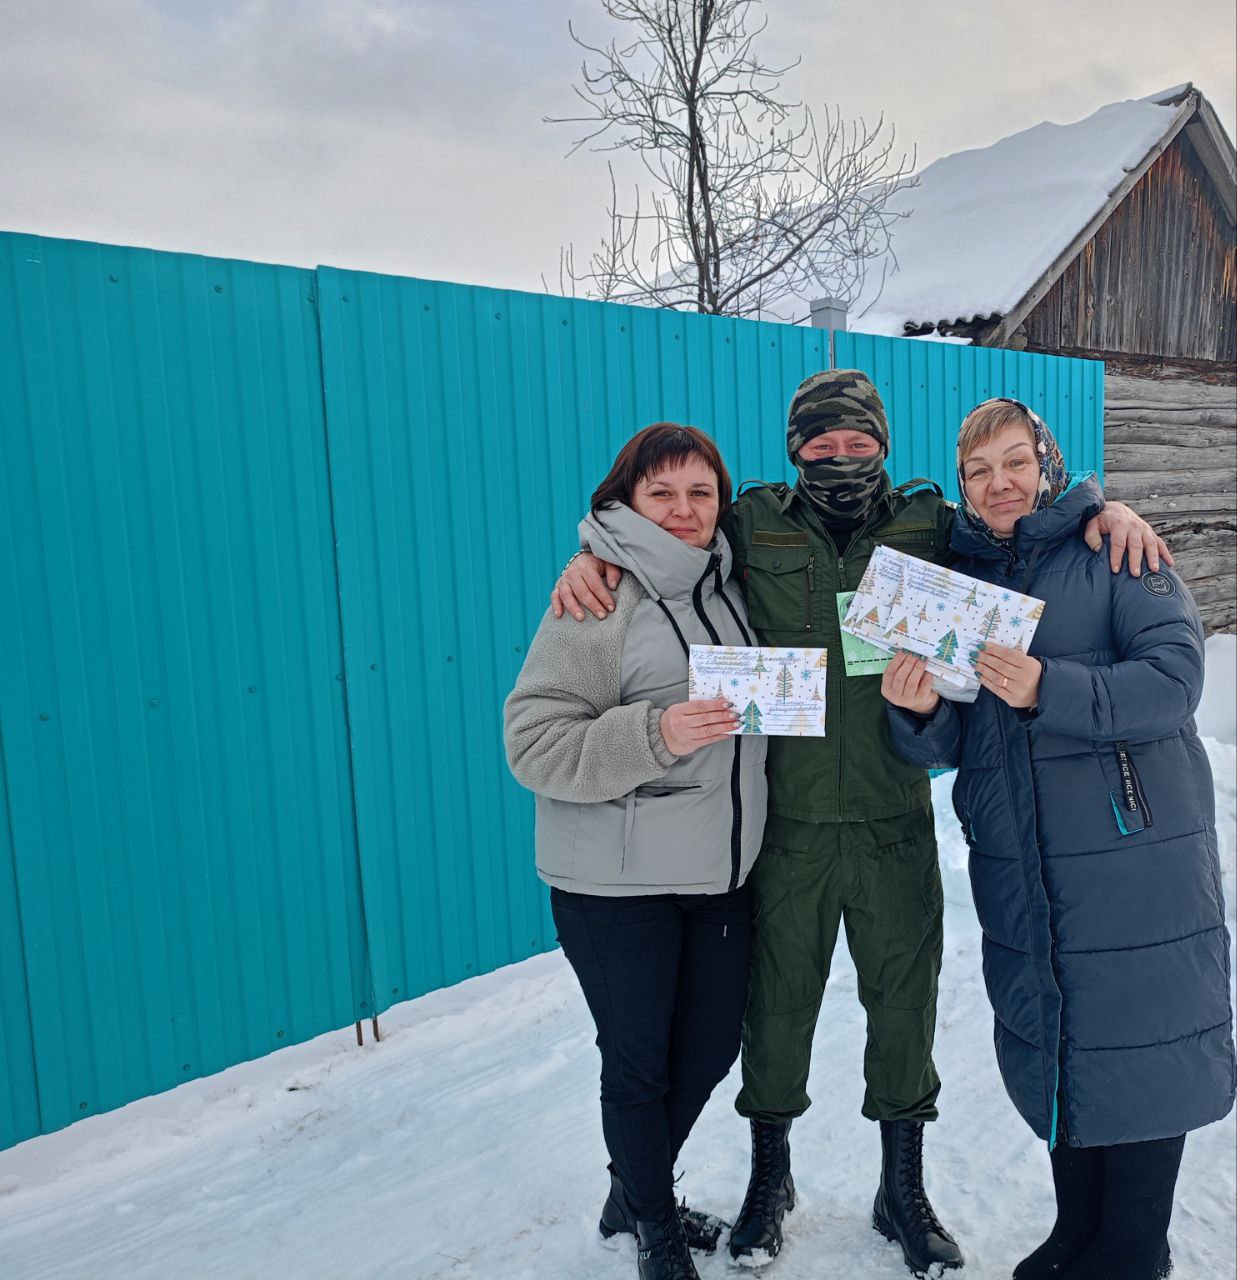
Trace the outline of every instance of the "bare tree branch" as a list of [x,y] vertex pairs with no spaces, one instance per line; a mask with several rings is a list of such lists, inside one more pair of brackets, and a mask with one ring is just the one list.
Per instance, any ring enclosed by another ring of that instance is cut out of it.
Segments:
[[624,25],[625,40],[590,45],[569,25],[570,35],[585,55],[574,91],[581,114],[546,119],[583,128],[568,154],[581,150],[631,153],[639,158],[651,187],[646,199],[636,186],[629,212],[621,212],[613,166],[610,170],[609,232],[579,270],[571,247],[560,255],[562,292],[700,312],[799,319],[803,298],[824,293],[853,303],[863,290],[869,264],[880,260],[881,286],[892,261],[891,230],[906,211],[889,208],[893,192],[913,185],[914,156],[895,156],[896,132],[880,117],[873,126],[825,108],[819,130],[811,109],[779,97],[781,77],[792,67],[772,68],[762,63],[752,47],[769,20],[755,17],[761,0],[601,0],[607,16]]

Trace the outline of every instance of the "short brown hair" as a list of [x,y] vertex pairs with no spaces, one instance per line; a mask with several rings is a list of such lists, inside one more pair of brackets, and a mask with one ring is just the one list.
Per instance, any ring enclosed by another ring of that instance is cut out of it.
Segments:
[[665,467],[680,467],[689,457],[697,457],[714,471],[718,481],[719,520],[727,513],[732,503],[732,482],[715,442],[698,428],[669,422],[659,422],[642,429],[622,447],[609,472],[591,496],[591,509],[594,514],[608,503],[617,502],[630,506],[634,489],[639,481]]
[[971,411],[964,419],[960,427],[957,445],[959,463],[963,464],[973,451],[985,444],[994,436],[1010,426],[1022,426],[1028,431],[1032,448],[1037,443],[1033,420],[1025,406],[1011,399],[999,398],[983,402]]

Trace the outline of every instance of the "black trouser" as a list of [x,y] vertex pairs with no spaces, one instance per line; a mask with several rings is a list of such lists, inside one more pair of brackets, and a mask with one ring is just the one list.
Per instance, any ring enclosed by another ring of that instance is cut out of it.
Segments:
[[677,1155],[714,1087],[724,1078],[737,1057],[748,984],[750,952],[750,902],[746,886],[727,894],[595,897],[551,889],[551,905],[560,943],[577,976],[595,1022],[601,1058],[602,1131],[611,1158],[638,1218],[651,1219],[673,1204],[673,1168]]

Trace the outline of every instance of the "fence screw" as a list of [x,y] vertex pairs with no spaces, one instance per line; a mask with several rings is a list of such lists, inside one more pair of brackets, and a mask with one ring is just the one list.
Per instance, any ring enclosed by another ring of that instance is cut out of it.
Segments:
[[48,713],[40,713],[38,719],[44,722],[49,721],[50,717]]
[[[110,282],[115,283],[119,282],[119,277],[116,273],[111,273],[108,278]],[[86,1104],[82,1104],[83,1106]]]
[[224,291],[223,286],[216,284],[214,287],[214,292],[217,294],[222,294]]
[[257,687],[252,685],[247,688],[249,693],[253,694],[257,692]]
[[153,698],[149,700],[149,705],[154,708],[159,706],[159,698]]

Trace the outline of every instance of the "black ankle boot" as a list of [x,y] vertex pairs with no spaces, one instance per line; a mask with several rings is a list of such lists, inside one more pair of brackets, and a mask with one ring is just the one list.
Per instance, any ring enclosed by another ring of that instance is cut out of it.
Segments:
[[1012,1280],[1052,1280],[1063,1275],[1092,1242],[1101,1225],[1104,1158],[1102,1148],[1071,1148],[1058,1141],[1050,1155],[1057,1209],[1056,1221],[1048,1238],[1032,1253],[1015,1267]]
[[676,1206],[672,1206],[656,1219],[637,1221],[638,1273],[640,1280],[700,1280],[690,1253]]
[[882,1121],[880,1125],[882,1144],[882,1176],[874,1204],[873,1225],[883,1236],[901,1246],[906,1264],[914,1274],[923,1275],[936,1268],[934,1273],[963,1266],[963,1256],[956,1242],[937,1218],[924,1189],[922,1167],[923,1123],[909,1120]]
[[1089,1246],[1063,1275],[1064,1280],[1160,1280],[1172,1270],[1167,1235],[1184,1141],[1181,1137],[1103,1147],[1102,1217],[1099,1230]]
[[[610,1192],[601,1212],[599,1231],[604,1240],[621,1233],[637,1234],[637,1221],[624,1186],[614,1167],[612,1163],[608,1166],[611,1182]],[[689,1247],[710,1254],[715,1252],[721,1233],[729,1224],[718,1217],[689,1207],[684,1199],[677,1207]]]
[[738,1265],[759,1266],[772,1260],[780,1251],[783,1243],[782,1222],[784,1215],[795,1207],[795,1189],[790,1170],[789,1130],[791,1122],[773,1123],[752,1120],[752,1163],[750,1180],[741,1210],[730,1236],[729,1251]]

